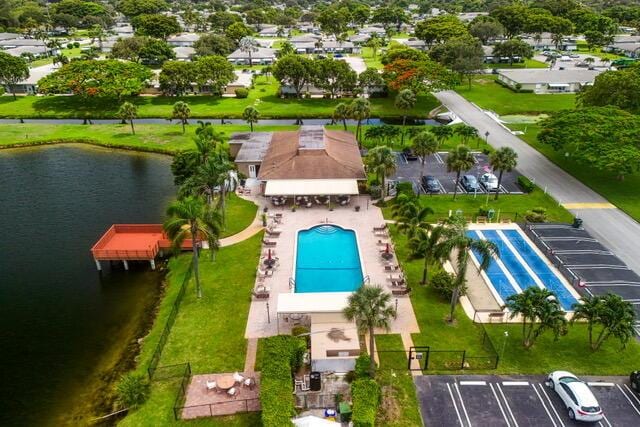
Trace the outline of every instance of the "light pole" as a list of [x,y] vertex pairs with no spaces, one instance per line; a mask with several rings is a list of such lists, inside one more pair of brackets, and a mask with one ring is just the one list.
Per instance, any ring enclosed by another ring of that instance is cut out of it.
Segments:
[[502,348],[501,352],[500,359],[503,359],[506,346],[507,340],[509,336],[509,335],[508,331],[504,331],[503,345]]
[[485,135],[485,144],[488,145],[488,137],[490,136],[490,132],[488,131],[486,131],[484,135]]

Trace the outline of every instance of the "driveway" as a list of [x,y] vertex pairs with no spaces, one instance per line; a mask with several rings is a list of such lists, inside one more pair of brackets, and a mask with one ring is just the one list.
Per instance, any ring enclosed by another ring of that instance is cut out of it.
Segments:
[[365,71],[367,67],[362,57],[356,56],[346,56],[343,58],[349,65],[358,75]]
[[[625,262],[632,269],[640,275],[640,224],[620,210],[609,205],[606,199],[570,175],[488,116],[480,109],[453,91],[444,91],[434,94],[440,101],[466,123],[478,129],[480,136],[489,131],[488,142],[495,147],[509,146],[515,150],[518,155],[518,171],[536,182],[542,188],[546,188],[551,195],[562,204],[572,204],[571,212],[584,220],[584,228]],[[589,205],[576,206],[576,204],[588,203]]]

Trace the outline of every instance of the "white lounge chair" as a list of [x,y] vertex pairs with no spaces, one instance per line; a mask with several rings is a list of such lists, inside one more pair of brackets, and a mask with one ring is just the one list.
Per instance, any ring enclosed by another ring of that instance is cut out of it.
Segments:
[[214,381],[206,381],[206,387],[208,391],[215,390],[217,389],[217,383]]
[[242,383],[244,381],[244,377],[237,372],[236,371],[233,375],[233,379],[234,379],[236,383]]
[[227,391],[227,393],[229,396],[234,397],[236,396],[238,391],[237,390],[234,386]]

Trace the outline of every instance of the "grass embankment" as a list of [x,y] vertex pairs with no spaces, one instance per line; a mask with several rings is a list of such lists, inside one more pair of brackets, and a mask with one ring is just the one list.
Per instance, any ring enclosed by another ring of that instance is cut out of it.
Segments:
[[237,196],[235,193],[230,193],[226,202],[226,209],[225,213],[226,223],[223,231],[220,236],[222,238],[236,234],[248,227],[255,219],[258,206],[252,202]]
[[628,175],[621,181],[611,174],[599,171],[574,161],[571,156],[567,157],[563,151],[555,151],[551,146],[538,142],[537,135],[541,129],[539,125],[533,124],[510,124],[509,127],[513,130],[522,130],[526,134],[518,136],[557,165],[604,197],[610,202],[624,211],[636,220],[640,222],[640,199],[637,194],[640,187],[640,173]]
[[[174,102],[184,101],[189,104],[193,118],[241,118],[244,110],[247,106],[253,105],[259,110],[262,118],[308,118],[331,117],[335,106],[341,102],[350,102],[350,99],[283,99],[278,96],[279,83],[272,77],[258,76],[254,88],[249,91],[249,96],[245,99],[202,96],[171,97],[165,96],[141,96],[125,99],[138,106],[138,117],[170,118]],[[28,96],[20,97],[16,100],[9,96],[2,96],[0,100],[0,118],[115,118],[121,102],[111,99],[92,99],[86,102],[76,96]],[[403,114],[394,107],[394,96],[371,99],[371,117],[399,117]],[[430,94],[419,96],[417,106],[408,112],[408,116],[425,117],[439,102]]]
[[367,68],[373,68],[378,70],[383,69],[383,65],[380,61],[381,53],[382,49],[380,48],[376,51],[376,55],[374,58],[372,48],[368,47],[362,47],[360,55],[366,64]]
[[[261,233],[243,242],[219,249],[214,262],[210,260],[208,250],[201,254],[200,268],[203,296],[200,300],[196,297],[194,283],[190,281],[175,322],[161,357],[160,366],[190,362],[193,374],[217,372],[233,372],[243,370],[246,348],[244,335],[250,302],[250,292],[254,284],[255,270],[249,266],[258,264],[262,235]],[[150,399],[137,410],[130,413],[120,424],[126,426],[150,426],[175,424],[173,411],[178,385],[177,380],[153,381]],[[151,331],[144,341],[138,363],[138,371],[145,373],[149,362],[190,262],[192,254],[184,254],[170,261],[170,273],[168,277],[166,294],[159,309],[158,316]],[[189,425],[225,426],[230,425],[244,426],[258,424],[260,417],[256,414],[244,414],[239,416],[216,418],[190,422]]]
[[471,89],[466,85],[462,85],[456,88],[456,92],[470,101],[485,109],[493,111],[500,115],[527,114],[533,115],[552,112],[567,109],[575,108],[575,94],[551,94],[517,93],[496,83],[495,84],[496,76],[492,75],[482,75],[474,77]]
[[[496,371],[463,371],[467,373],[491,372],[509,374],[541,374],[560,369],[568,369],[577,374],[604,375],[626,375],[632,370],[637,369],[637,361],[640,357],[640,344],[634,340],[630,341],[626,349],[622,350],[620,344],[613,339],[606,342],[599,351],[593,352],[589,349],[587,328],[586,324],[577,324],[569,327],[568,334],[555,341],[552,333],[545,333],[530,350],[526,350],[521,343],[522,332],[520,324],[492,324],[485,327],[493,342],[498,353],[501,354],[505,331],[509,332],[503,357]],[[399,259],[404,271],[413,290],[411,300],[421,331],[412,335],[415,346],[428,345],[433,350],[467,350],[467,356],[484,356],[488,354],[481,344],[481,328],[470,320],[459,306],[456,311],[457,323],[450,325],[444,321],[449,312],[449,302],[440,297],[430,288],[419,284],[422,272],[422,259],[410,259],[410,254],[406,246],[406,237],[398,233],[394,230],[393,234]],[[398,342],[397,348],[402,348]],[[442,371],[452,373],[457,371]]]
[[[151,124],[135,124],[136,134],[131,134],[130,125],[114,124],[89,125],[69,124],[0,124],[0,134],[4,136],[0,140],[0,148],[6,148],[53,143],[75,142],[86,143],[107,147],[140,150],[172,154],[180,150],[190,149],[195,147],[193,140],[196,127],[193,119],[183,135],[180,124],[171,125]],[[249,125],[218,125],[214,124],[216,131],[223,133],[227,137],[235,132],[249,132]],[[253,130],[260,131],[293,130],[298,126],[269,126],[256,125]]]

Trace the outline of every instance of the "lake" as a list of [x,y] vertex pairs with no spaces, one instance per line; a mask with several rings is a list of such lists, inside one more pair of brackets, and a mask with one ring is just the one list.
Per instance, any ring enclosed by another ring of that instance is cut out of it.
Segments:
[[159,155],[118,151],[75,145],[0,150],[0,326],[0,425],[46,425],[81,424],[89,416],[108,412],[109,407],[93,407],[113,380],[115,368],[132,368],[131,355],[148,322],[161,292],[162,271],[150,271],[149,263],[132,264],[129,272],[124,271],[120,265],[103,262],[103,273],[98,273],[90,253],[91,246],[112,223],[162,223],[167,204],[175,194],[170,167],[171,158]]

